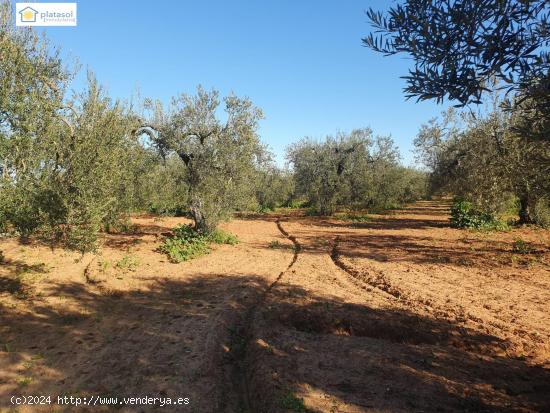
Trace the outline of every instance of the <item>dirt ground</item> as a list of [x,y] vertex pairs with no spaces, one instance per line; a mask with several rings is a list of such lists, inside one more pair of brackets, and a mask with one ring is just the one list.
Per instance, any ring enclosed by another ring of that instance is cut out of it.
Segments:
[[[238,218],[223,226],[241,239],[237,246],[216,246],[210,255],[175,265],[157,250],[165,233],[185,218],[134,217],[138,232],[131,235],[108,235],[99,255],[81,255],[37,244],[22,245],[15,239],[0,240],[3,261],[0,267],[0,411],[101,411],[276,412],[513,412],[550,411],[550,231],[528,228],[496,233],[473,232],[448,228],[448,204],[424,201],[387,215],[373,215],[370,221],[359,223],[294,215],[272,215]],[[128,406],[79,407],[69,406],[11,406],[10,395],[36,395],[189,397],[190,405],[174,407]]]

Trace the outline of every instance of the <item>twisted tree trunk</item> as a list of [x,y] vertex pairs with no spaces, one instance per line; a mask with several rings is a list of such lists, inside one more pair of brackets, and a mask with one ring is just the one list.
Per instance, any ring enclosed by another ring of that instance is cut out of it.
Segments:
[[197,232],[204,233],[208,233],[208,228],[205,216],[202,212],[203,208],[203,201],[195,197],[191,203],[190,210],[191,215],[194,222],[194,227]]

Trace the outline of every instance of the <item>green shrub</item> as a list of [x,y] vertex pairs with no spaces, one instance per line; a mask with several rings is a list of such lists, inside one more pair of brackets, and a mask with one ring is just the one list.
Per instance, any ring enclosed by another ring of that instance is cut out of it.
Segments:
[[[130,254],[126,254],[116,263],[116,267],[123,270],[135,271],[139,265],[139,260],[134,256]],[[109,264],[103,264],[107,267],[107,269]]]
[[507,230],[507,224],[498,219],[492,214],[475,209],[472,203],[467,201],[456,201],[451,208],[451,227],[456,228],[468,228],[486,230]]
[[215,229],[212,233],[208,235],[208,240],[213,243],[220,244],[236,245],[239,241],[237,237],[234,235],[230,233],[225,232],[219,229]]
[[218,229],[214,231],[210,234],[206,234],[195,231],[194,228],[188,225],[181,225],[173,229],[174,235],[165,239],[159,250],[167,254],[172,262],[182,262],[208,254],[210,251],[210,243],[234,245],[238,243],[238,239],[235,235],[227,233]]
[[166,253],[172,262],[181,262],[207,254],[210,250],[205,236],[197,232],[189,225],[182,225],[173,229],[174,235],[166,239],[160,249],[161,251]]

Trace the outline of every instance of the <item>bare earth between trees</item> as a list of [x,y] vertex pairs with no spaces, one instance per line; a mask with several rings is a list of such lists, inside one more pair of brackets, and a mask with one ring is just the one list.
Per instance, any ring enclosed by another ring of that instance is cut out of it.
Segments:
[[[448,228],[448,204],[424,201],[386,215],[374,215],[370,221],[352,224],[332,218],[269,215],[235,219],[223,227],[240,238],[238,246],[216,246],[210,255],[175,265],[157,250],[165,233],[185,219],[134,217],[139,232],[133,235],[107,235],[99,256],[81,256],[35,243],[23,245],[11,238],[0,243],[3,259],[0,271],[0,408],[10,412],[9,395],[18,394],[149,396],[190,397],[191,405],[154,411],[230,412],[505,411],[548,411],[550,407],[550,233],[544,229],[522,228],[503,233],[473,232]],[[149,411],[150,407],[125,407],[116,411]],[[529,244],[529,250],[517,249],[518,238]],[[113,411],[113,407],[95,408],[89,411]],[[16,411],[38,411],[27,406]]]

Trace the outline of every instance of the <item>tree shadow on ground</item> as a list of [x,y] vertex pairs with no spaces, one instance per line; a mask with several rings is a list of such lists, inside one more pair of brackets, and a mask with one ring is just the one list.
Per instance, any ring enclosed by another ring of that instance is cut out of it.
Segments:
[[401,209],[390,210],[380,214],[372,214],[367,211],[364,212],[365,222],[355,222],[352,220],[344,220],[337,217],[288,217],[291,219],[300,219],[304,224],[321,227],[357,228],[374,229],[416,229],[449,228],[449,206],[429,201],[424,201]]
[[0,282],[0,294],[4,293],[8,293],[20,298],[25,298],[29,293],[29,286],[22,280],[28,275],[42,275],[48,273],[49,270],[45,263],[29,264],[21,260],[5,259],[5,258],[1,261]]
[[[512,242],[493,240],[489,242],[470,240],[452,240],[432,237],[405,235],[395,235],[371,233],[366,235],[358,234],[347,234],[339,238],[339,251],[342,257],[371,259],[380,262],[407,262],[417,264],[447,264],[456,266],[467,267],[491,268],[500,265],[509,266],[513,256],[517,258],[526,258],[513,251]],[[529,254],[528,258],[541,260],[549,251],[544,245],[535,244],[536,249]]]
[[371,229],[375,230],[380,229],[386,230],[399,229],[422,229],[445,228],[449,228],[449,223],[448,219],[434,219],[430,217],[413,218],[406,215],[404,216],[371,216],[364,222],[355,222],[347,220],[340,220],[336,218],[327,217],[303,218],[300,220],[305,224],[320,227],[331,227],[355,229],[356,228]]
[[[550,371],[507,356],[508,343],[496,337],[442,320],[431,319],[407,311],[375,308],[342,302],[324,297],[301,296],[293,287],[280,286],[270,298],[256,323],[255,340],[250,347],[251,381],[257,383],[261,391],[267,382],[284,394],[289,391],[297,395],[323,393],[324,397],[306,397],[315,407],[314,411],[367,411],[371,409],[383,411],[467,411],[508,412],[521,410],[542,411],[550,407],[546,394],[550,389]],[[251,397],[259,403],[254,406],[257,411],[273,411],[258,397]],[[278,403],[272,400],[268,404]]]
[[[177,280],[151,277],[146,287],[128,291],[112,290],[105,286],[93,287],[83,283],[52,283],[42,297],[29,297],[22,307],[6,306],[0,301],[0,335],[11,351],[0,352],[0,405],[6,407],[7,395],[24,393],[133,396],[138,395],[190,397],[192,405],[178,407],[176,411],[238,412],[243,390],[234,378],[236,363],[247,367],[238,374],[246,375],[249,400],[253,400],[255,411],[284,411],[279,401],[288,393],[316,389],[341,404],[391,410],[462,411],[466,408],[477,411],[508,411],[521,408],[540,410],[546,408],[550,379],[548,371],[502,355],[507,344],[497,338],[456,325],[406,312],[345,303],[332,296],[315,297],[298,287],[282,284],[274,289],[264,304],[259,301],[268,286],[264,279],[254,275],[198,275],[191,279]],[[250,308],[256,308],[257,314],[250,326],[244,323]],[[174,407],[154,408],[142,406],[140,411],[175,411]],[[21,388],[21,377],[30,377],[29,383]],[[246,352],[236,352],[244,344]]]
[[5,293],[13,294],[17,294],[23,291],[24,284],[17,278],[2,276],[0,274],[0,294]]
[[[254,277],[227,276],[223,283],[224,276],[203,276],[199,275],[189,283],[160,279],[151,279],[147,288],[128,291],[114,290],[104,285],[95,287],[82,283],[52,283],[40,297],[30,297],[15,306],[6,306],[0,301],[0,344],[7,344],[10,352],[0,352],[0,370],[5,373],[0,381],[0,407],[8,407],[9,395],[32,392],[51,395],[73,394],[88,395],[189,397],[193,403],[189,406],[180,406],[181,411],[222,411],[232,403],[232,390],[228,388],[224,379],[229,361],[225,348],[231,348],[231,328],[238,324],[240,315],[265,286],[262,281]],[[174,406],[161,408],[153,411],[174,411]],[[74,407],[67,407],[66,411],[74,411]],[[145,405],[142,410],[149,411]]]

